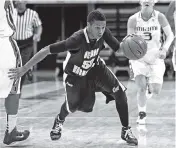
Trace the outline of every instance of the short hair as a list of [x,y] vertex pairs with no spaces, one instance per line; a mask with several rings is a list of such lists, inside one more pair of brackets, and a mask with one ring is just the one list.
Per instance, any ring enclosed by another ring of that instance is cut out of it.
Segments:
[[106,21],[106,18],[104,14],[97,10],[94,10],[90,12],[87,17],[87,22],[91,23],[92,22],[96,20],[97,21]]

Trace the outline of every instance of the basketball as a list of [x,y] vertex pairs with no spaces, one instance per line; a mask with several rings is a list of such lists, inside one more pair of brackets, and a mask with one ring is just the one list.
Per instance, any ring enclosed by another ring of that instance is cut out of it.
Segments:
[[124,54],[124,56],[131,60],[137,60],[141,58],[146,54],[147,50],[147,44],[145,40],[141,37],[137,35],[130,35],[128,36],[122,41],[121,48]]

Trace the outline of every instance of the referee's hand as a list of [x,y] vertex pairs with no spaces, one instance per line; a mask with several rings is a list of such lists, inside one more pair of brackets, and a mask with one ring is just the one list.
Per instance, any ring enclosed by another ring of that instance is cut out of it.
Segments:
[[40,35],[36,34],[33,36],[33,41],[38,42],[39,42],[41,38]]
[[27,71],[23,68],[25,67],[17,67],[19,68],[15,68],[9,69],[8,76],[10,79],[15,79],[16,80],[23,76],[26,72]]

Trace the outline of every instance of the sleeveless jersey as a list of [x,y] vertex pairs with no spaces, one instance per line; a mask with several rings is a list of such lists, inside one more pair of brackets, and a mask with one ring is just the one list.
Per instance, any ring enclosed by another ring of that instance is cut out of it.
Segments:
[[147,43],[147,47],[148,47],[146,55],[141,59],[139,60],[143,60],[151,64],[156,60],[158,52],[161,46],[161,26],[158,20],[158,16],[160,12],[155,10],[153,11],[151,18],[147,21],[145,21],[142,19],[141,12],[136,12],[138,13],[134,14],[136,19],[136,24],[135,33],[143,37]]

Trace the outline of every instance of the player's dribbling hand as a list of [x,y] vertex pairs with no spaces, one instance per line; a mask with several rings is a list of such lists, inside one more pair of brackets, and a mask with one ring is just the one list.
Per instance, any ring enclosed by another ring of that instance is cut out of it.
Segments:
[[166,51],[167,53],[166,49],[162,48],[159,50],[159,58],[161,59],[165,59],[166,57]]
[[10,79],[15,79],[16,80],[23,76],[27,71],[23,68],[25,67],[19,67],[17,68],[9,69],[8,76]]

